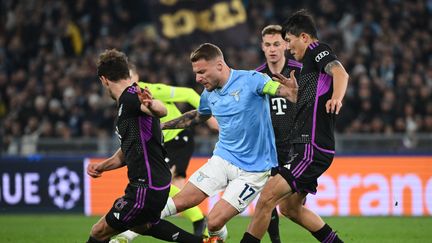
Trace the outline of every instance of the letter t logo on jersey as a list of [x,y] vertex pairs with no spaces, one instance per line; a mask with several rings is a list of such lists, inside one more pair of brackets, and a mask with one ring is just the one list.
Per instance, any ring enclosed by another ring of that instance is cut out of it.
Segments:
[[278,97],[276,98],[271,98],[272,108],[272,109],[277,111],[276,114],[277,115],[283,115],[286,113],[283,110],[287,108],[286,101],[284,98]]

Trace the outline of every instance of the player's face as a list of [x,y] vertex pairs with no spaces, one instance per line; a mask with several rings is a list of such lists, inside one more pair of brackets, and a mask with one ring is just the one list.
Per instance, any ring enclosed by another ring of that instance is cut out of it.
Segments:
[[196,75],[196,82],[202,84],[207,91],[211,91],[217,88],[218,87],[222,71],[222,65],[220,64],[220,60],[210,60],[208,61],[204,59],[201,59],[195,62],[192,62],[192,67],[193,71]]
[[265,55],[267,63],[277,63],[283,60],[283,59],[287,45],[286,41],[284,40],[280,34],[267,34],[262,37],[262,49]]
[[296,36],[286,32],[285,39],[287,42],[287,48],[297,61],[299,61],[303,59],[306,49],[308,45],[307,40],[307,35],[303,33],[299,35],[301,36]]

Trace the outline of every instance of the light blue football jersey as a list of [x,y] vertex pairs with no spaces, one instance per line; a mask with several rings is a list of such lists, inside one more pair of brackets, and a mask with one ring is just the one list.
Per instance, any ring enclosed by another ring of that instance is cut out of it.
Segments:
[[263,89],[266,83],[271,80],[267,75],[256,71],[235,70],[231,69],[229,80],[222,88],[211,91],[204,90],[201,95],[200,104],[197,111],[201,114],[211,114],[216,118],[219,126],[219,139],[213,153],[230,162],[243,170],[253,172],[258,172],[267,170],[277,165],[277,157],[275,143],[274,133],[271,121],[268,99],[267,95],[263,94]]

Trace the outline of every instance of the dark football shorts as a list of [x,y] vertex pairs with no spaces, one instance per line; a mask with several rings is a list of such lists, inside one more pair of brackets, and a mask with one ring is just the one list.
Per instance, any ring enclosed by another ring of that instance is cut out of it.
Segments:
[[139,184],[129,183],[125,191],[125,195],[115,201],[110,211],[107,213],[106,218],[108,225],[115,229],[123,232],[124,231],[139,225],[150,223],[154,224],[160,220],[160,216],[168,198],[170,188],[159,190],[150,189],[147,185]]
[[190,160],[193,154],[194,148],[194,143],[193,136],[192,132],[187,129],[180,133],[173,139],[165,143],[165,147],[167,151],[166,161],[167,161],[170,167],[175,166],[174,176],[178,176],[186,178],[186,171]]
[[324,152],[319,150],[310,143],[306,144],[292,144],[292,146],[289,155],[289,159],[286,164],[277,168],[277,173],[281,175],[289,184],[294,191],[299,193],[304,192],[315,194],[317,190],[318,183],[317,182],[318,177],[326,171],[332,163],[334,156],[333,154]]

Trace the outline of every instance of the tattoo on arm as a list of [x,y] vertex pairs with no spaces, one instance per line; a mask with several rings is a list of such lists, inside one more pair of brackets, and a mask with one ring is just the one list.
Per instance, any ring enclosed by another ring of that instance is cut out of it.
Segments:
[[333,76],[333,75],[332,71],[331,71],[333,67],[338,66],[342,66],[342,64],[337,60],[335,60],[330,62],[325,66],[324,70],[326,73],[332,76]]
[[183,115],[177,118],[170,121],[168,121],[164,123],[163,129],[172,129],[185,128],[207,120],[212,116],[210,115],[201,115],[197,110],[193,110],[183,114]]

